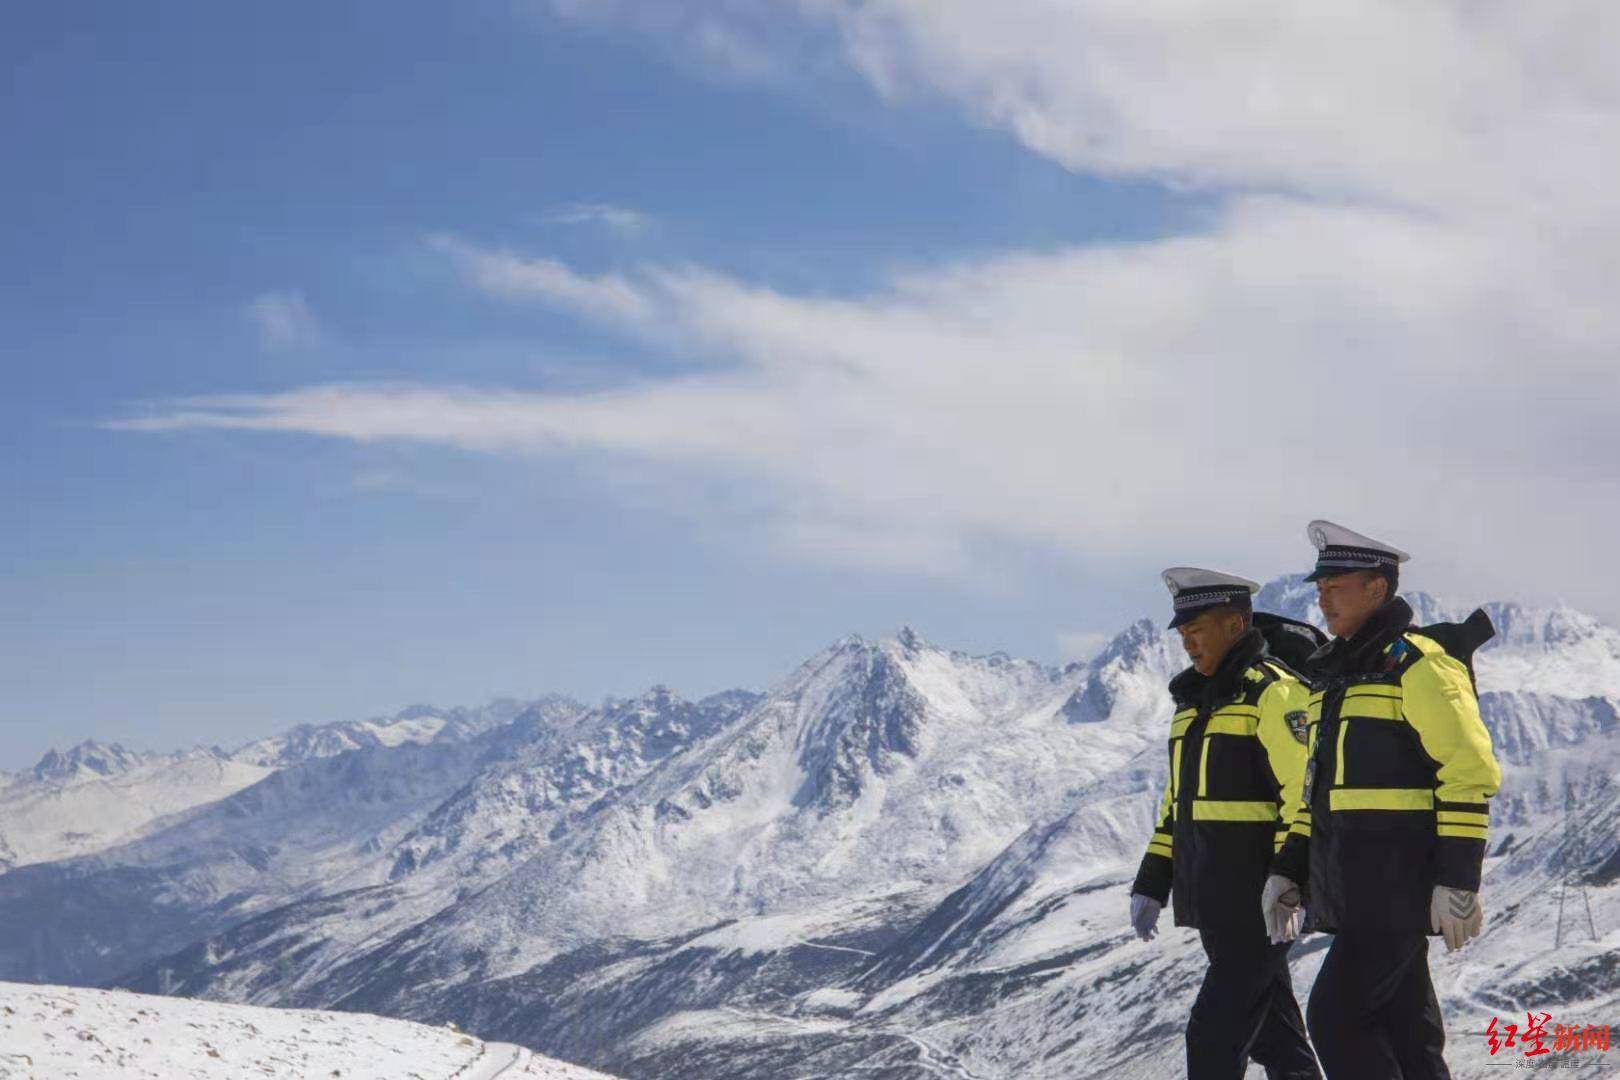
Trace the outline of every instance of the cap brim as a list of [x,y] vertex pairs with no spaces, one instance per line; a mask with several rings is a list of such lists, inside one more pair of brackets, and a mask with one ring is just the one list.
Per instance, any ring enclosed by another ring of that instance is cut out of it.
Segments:
[[1314,570],[1303,578],[1303,582],[1310,583],[1318,580],[1364,571],[1379,571],[1383,568],[1377,566],[1368,566],[1364,567],[1333,567],[1319,568]]
[[1235,601],[1219,604],[1209,604],[1189,609],[1176,613],[1172,620],[1167,624],[1167,629],[1174,629],[1184,624],[1191,622],[1208,612],[1231,608],[1241,612],[1251,610]]

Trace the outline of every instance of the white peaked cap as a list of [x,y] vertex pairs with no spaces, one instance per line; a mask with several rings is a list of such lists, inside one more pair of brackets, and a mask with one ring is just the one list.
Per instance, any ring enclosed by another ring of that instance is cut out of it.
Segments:
[[1220,587],[1224,589],[1245,588],[1250,595],[1262,588],[1258,583],[1238,576],[1205,569],[1188,567],[1175,567],[1164,570],[1161,577],[1172,596],[1184,590]]
[[1223,604],[1239,604],[1246,607],[1250,602],[1250,596],[1260,588],[1259,584],[1248,579],[1207,569],[1187,567],[1173,567],[1162,572],[1162,579],[1173,598],[1174,616],[1168,628],[1174,628],[1197,617],[1204,609]]
[[1382,541],[1377,540],[1329,521],[1319,519],[1309,522],[1306,534],[1319,553],[1315,569],[1305,580],[1310,581],[1324,576],[1356,570],[1373,569],[1397,565],[1410,559],[1410,554]]

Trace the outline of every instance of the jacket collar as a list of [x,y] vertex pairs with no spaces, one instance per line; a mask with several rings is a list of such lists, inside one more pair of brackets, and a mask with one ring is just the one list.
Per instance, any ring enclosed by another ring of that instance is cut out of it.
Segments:
[[1266,640],[1258,629],[1251,627],[1231,645],[1214,674],[1206,677],[1190,666],[1173,678],[1168,686],[1178,709],[1192,706],[1211,708],[1224,704],[1240,694],[1244,687],[1244,675],[1248,668],[1267,652]]
[[1348,639],[1336,637],[1311,655],[1310,663],[1313,673],[1325,675],[1345,675],[1373,671],[1375,659],[1389,643],[1412,626],[1413,610],[1403,598],[1395,597],[1385,603]]

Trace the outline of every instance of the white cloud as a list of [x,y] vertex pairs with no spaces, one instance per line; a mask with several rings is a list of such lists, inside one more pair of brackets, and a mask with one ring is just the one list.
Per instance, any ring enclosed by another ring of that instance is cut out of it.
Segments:
[[578,310],[585,314],[635,321],[645,315],[646,301],[628,282],[616,276],[588,279],[577,274],[561,263],[551,259],[525,259],[507,251],[478,248],[447,235],[430,239],[432,247],[450,256],[469,279],[487,291],[512,298],[534,297]]
[[278,351],[312,348],[320,344],[324,336],[321,326],[303,295],[295,291],[262,293],[248,305],[247,314],[257,329],[261,345],[267,349]]
[[566,17],[613,23],[699,48],[672,28],[717,22],[774,54],[763,67],[816,66],[803,41],[780,32],[783,24],[833,30],[842,41],[844,58],[887,98],[938,96],[982,123],[1010,131],[1034,151],[1080,172],[1156,178],[1196,187],[1339,196],[1439,211],[1501,211],[1504,199],[1518,204],[1520,215],[1561,217],[1572,199],[1608,215],[1608,180],[1620,140],[1614,121],[1620,98],[1620,66],[1613,63],[1613,43],[1620,38],[1620,7],[1597,0],[1528,5],[1504,0],[1375,0],[1303,5],[1280,0],[1238,0],[1217,5],[1183,0],[1003,0],[722,0],[693,9],[655,0],[552,0],[552,9]]
[[563,225],[598,225],[624,235],[636,235],[647,231],[652,225],[652,218],[639,210],[602,203],[587,203],[570,204],[545,213],[541,218],[544,223]]
[[1260,576],[1303,564],[1302,521],[1325,514],[1403,543],[1423,584],[1524,593],[1529,585],[1620,607],[1604,538],[1619,531],[1620,308],[1613,286],[1620,214],[1603,185],[1620,161],[1620,85],[1599,44],[1615,16],[1599,5],[1357,3],[1331,15],[1318,5],[922,0],[801,0],[792,10],[840,30],[851,61],[887,94],[936,93],[1075,170],[1156,177],[1222,192],[1224,208],[1201,234],[922,267],[861,298],[788,295],[695,267],[651,266],[591,277],[555,260],[443,239],[436,242],[477,289],[568,310],[669,353],[704,360],[705,371],[586,395],[424,386],[316,386],[274,395],[180,401],[124,426],[275,428],[360,440],[403,439],[499,452],[607,454],[686,474],[707,472],[765,492],[771,533],[794,554],[970,576],[978,544],[1008,542],[1091,556],[1207,561]]
[[[845,301],[789,296],[702,271],[648,267],[635,274],[588,277],[550,261],[446,243],[474,284],[502,295],[566,308],[673,350],[729,359],[729,368],[589,394],[549,394],[424,386],[323,385],[276,395],[192,399],[128,425],[150,428],[209,426],[303,431],[361,440],[412,440],[501,453],[605,452],[672,467],[707,469],[790,493],[771,505],[778,533],[799,552],[892,565],[906,561],[905,536],[930,538],[920,569],[968,571],[967,545],[1004,539],[1068,551],[1184,558],[1193,526],[1203,556],[1261,575],[1299,561],[1300,522],[1324,512],[1382,524],[1417,550],[1472,543],[1481,508],[1511,505],[1512,513],[1492,515],[1490,560],[1499,567],[1559,550],[1577,557],[1597,494],[1620,495],[1604,469],[1584,479],[1571,467],[1567,440],[1586,416],[1585,452],[1614,456],[1620,447],[1600,418],[1619,403],[1613,375],[1583,382],[1574,374],[1603,360],[1564,340],[1560,367],[1535,370],[1523,363],[1523,341],[1564,339],[1558,312],[1500,308],[1501,299],[1530,287],[1514,252],[1450,227],[1387,211],[1263,200],[1242,203],[1209,235],[1015,257],[915,273],[875,296]],[[1620,340],[1613,320],[1598,340]]]

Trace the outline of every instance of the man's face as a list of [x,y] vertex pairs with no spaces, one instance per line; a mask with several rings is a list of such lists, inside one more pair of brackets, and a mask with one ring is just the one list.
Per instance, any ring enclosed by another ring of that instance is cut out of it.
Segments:
[[1206,612],[1178,627],[1184,647],[1194,668],[1206,677],[1214,674],[1227,652],[1246,629],[1242,615],[1229,606]]
[[1316,583],[1318,591],[1318,601],[1331,634],[1340,637],[1348,637],[1354,634],[1388,597],[1387,580],[1379,573],[1372,571],[1354,571],[1319,579]]

